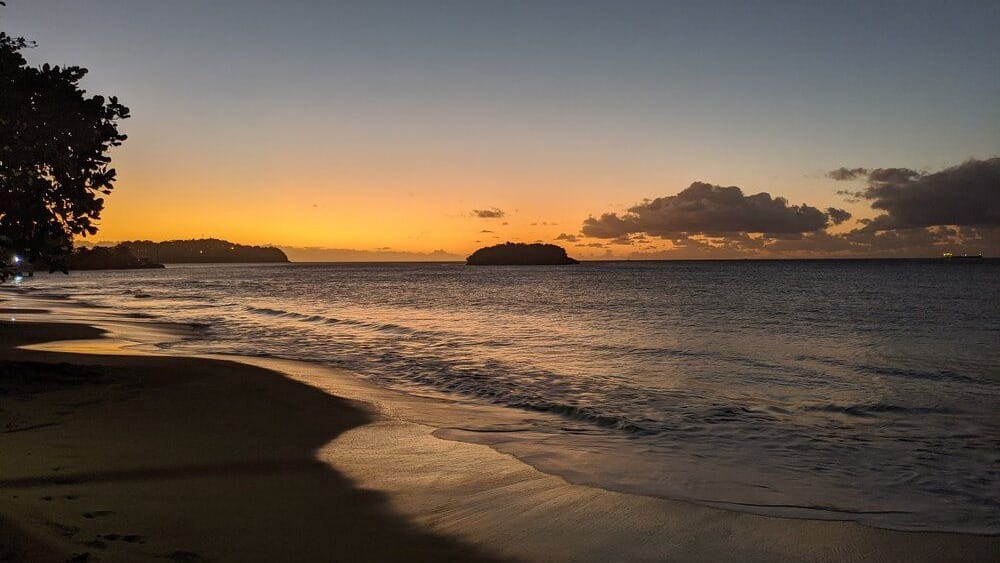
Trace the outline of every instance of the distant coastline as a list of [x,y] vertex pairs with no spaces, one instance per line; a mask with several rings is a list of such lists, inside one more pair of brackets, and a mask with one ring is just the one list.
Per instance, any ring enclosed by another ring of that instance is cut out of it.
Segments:
[[165,264],[178,263],[255,263],[288,262],[288,258],[283,251],[275,247],[243,245],[220,239],[194,239],[190,240],[172,240],[159,242],[147,241],[130,241],[119,244],[129,249],[138,257]]
[[71,265],[71,269],[82,270],[117,269],[140,269],[161,267],[165,264],[200,263],[288,263],[289,259],[283,251],[276,247],[243,245],[220,239],[192,239],[156,242],[147,240],[127,241],[118,243],[113,246],[94,246],[90,248],[83,247],[76,250]]

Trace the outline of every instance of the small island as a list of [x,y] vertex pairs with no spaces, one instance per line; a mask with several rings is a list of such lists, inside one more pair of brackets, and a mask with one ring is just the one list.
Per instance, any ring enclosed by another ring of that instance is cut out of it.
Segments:
[[467,265],[565,265],[578,264],[578,261],[568,256],[565,249],[557,245],[536,243],[532,244],[507,242],[503,244],[481,248],[467,258]]

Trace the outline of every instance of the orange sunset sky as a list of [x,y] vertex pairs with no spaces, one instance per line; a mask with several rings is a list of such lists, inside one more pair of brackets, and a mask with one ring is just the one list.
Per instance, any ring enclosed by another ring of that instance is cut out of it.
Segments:
[[[112,154],[120,178],[103,214],[96,241],[216,237],[247,244],[426,253],[441,249],[460,257],[489,242],[562,240],[574,257],[669,257],[679,238],[631,232],[616,239],[580,235],[585,219],[626,210],[651,198],[674,196],[696,181],[785,198],[789,204],[848,211],[850,220],[826,226],[823,236],[848,233],[881,213],[870,198],[844,196],[836,191],[865,189],[866,176],[845,184],[828,176],[839,167],[905,167],[924,175],[997,154],[1000,147],[1000,83],[995,34],[967,14],[913,10],[890,18],[862,4],[832,12],[814,5],[750,9],[739,2],[715,7],[660,3],[507,3],[147,2],[144,10],[128,10],[111,0],[84,3],[40,0],[12,3],[2,16],[3,28],[39,42],[28,55],[32,63],[79,64],[91,70],[85,84],[92,93],[117,94],[133,113],[123,126],[130,139]],[[817,253],[895,252],[896,246],[864,240],[858,248],[830,243]],[[986,240],[985,231],[930,242],[904,252],[933,253],[946,244]],[[718,227],[686,229],[688,243],[716,236]],[[920,229],[963,222],[946,218],[905,226]],[[481,218],[473,210],[500,209],[503,217]],[[745,228],[739,224],[720,235],[735,241]],[[703,250],[691,248],[672,256],[698,257]]]

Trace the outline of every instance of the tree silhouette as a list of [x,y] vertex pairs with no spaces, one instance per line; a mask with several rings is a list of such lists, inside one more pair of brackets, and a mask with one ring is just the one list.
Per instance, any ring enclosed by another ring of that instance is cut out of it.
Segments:
[[88,96],[78,84],[88,70],[77,66],[29,66],[21,51],[33,46],[32,42],[0,32],[0,248],[0,267],[15,253],[34,263],[46,264],[50,269],[66,271],[74,237],[95,234],[104,202],[101,196],[111,193],[117,172],[110,165],[109,149],[122,144],[126,136],[118,131],[117,121],[129,117],[129,110],[114,97]]

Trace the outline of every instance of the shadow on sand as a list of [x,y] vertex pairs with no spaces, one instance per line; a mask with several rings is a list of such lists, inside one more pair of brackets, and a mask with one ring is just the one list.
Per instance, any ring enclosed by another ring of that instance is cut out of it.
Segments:
[[[78,498],[80,519],[67,520],[64,510],[53,509],[51,527],[59,531],[58,544],[108,550],[128,548],[117,556],[160,557],[170,553],[188,553],[214,560],[472,560],[489,558],[473,546],[422,530],[393,513],[384,494],[358,489],[338,471],[315,460],[315,452],[342,433],[375,419],[365,408],[264,369],[231,362],[189,358],[79,355],[19,350],[16,346],[50,341],[99,338],[101,330],[80,325],[0,322],[0,362],[11,369],[0,369],[0,395],[6,394],[16,408],[0,412],[14,433],[1,433],[0,490],[42,500],[27,508],[45,513],[53,498]],[[107,537],[142,537],[133,545],[108,545]]]

